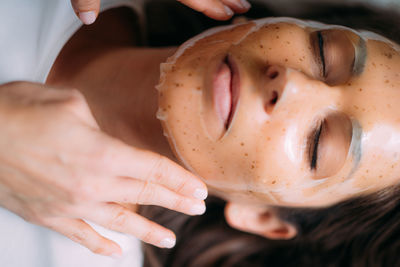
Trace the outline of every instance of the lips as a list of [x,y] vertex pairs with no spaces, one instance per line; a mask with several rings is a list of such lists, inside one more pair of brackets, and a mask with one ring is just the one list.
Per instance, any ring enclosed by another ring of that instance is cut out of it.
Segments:
[[217,70],[214,77],[213,82],[213,97],[214,107],[219,118],[225,129],[229,129],[236,107],[238,101],[239,95],[239,80],[237,68],[232,58],[227,56],[223,61]]

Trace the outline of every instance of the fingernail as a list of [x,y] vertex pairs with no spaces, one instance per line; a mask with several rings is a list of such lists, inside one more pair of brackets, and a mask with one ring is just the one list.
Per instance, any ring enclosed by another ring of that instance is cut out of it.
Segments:
[[160,243],[160,247],[167,248],[171,248],[175,246],[176,240],[174,239],[168,238],[163,239]]
[[197,188],[194,193],[193,196],[197,199],[203,200],[207,198],[208,194],[207,190],[199,188]]
[[224,6],[225,13],[229,16],[232,16],[234,14],[232,10],[227,6]]
[[94,11],[87,11],[85,12],[79,12],[79,18],[84,24],[89,25],[95,22],[96,18],[96,15]]
[[248,1],[244,0],[240,0],[240,2],[243,8],[248,9],[252,6],[251,5]]
[[206,209],[205,205],[202,205],[196,204],[192,206],[190,210],[190,214],[196,215],[200,215],[204,213]]

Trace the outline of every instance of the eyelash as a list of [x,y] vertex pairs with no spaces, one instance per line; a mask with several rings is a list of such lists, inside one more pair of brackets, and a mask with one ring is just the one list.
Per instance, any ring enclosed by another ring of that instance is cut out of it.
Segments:
[[318,31],[317,34],[318,39],[318,43],[320,58],[322,66],[322,77],[326,78],[326,67],[325,63],[324,46],[324,39],[322,34],[321,31]]
[[319,143],[321,134],[323,127],[324,122],[322,121],[315,129],[312,134],[309,143],[310,144],[309,146],[310,156],[309,154],[310,166],[311,170],[315,170],[317,168],[318,150]]

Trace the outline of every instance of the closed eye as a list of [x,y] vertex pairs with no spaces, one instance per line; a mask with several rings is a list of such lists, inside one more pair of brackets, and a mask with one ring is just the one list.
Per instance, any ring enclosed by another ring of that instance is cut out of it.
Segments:
[[326,67],[325,63],[324,46],[324,42],[323,37],[321,33],[321,31],[317,31],[318,42],[318,46],[320,58],[321,67],[320,67],[322,70],[321,76],[325,78],[326,78]]
[[307,154],[309,166],[313,179],[322,179],[334,175],[341,169],[345,162],[349,153],[350,145],[352,138],[352,123],[350,118],[344,113],[337,111],[333,111],[328,114],[318,121],[313,128],[307,139]]
[[311,138],[309,142],[309,156],[310,166],[311,170],[315,170],[317,166],[318,154],[318,147],[320,139],[323,123],[320,123],[319,126],[316,127],[311,136]]

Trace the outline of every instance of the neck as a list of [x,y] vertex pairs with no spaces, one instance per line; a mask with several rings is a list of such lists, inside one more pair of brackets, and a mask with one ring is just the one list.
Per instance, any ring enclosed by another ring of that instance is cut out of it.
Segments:
[[173,159],[172,154],[166,139],[163,135],[161,125],[155,115],[158,108],[157,93],[155,87],[159,79],[159,65],[176,50],[172,48],[157,49],[128,47],[101,47],[97,49],[83,50],[80,54],[79,50],[73,49],[71,53],[62,53],[69,49],[62,52],[53,67],[46,83],[63,87],[76,88],[83,93],[96,120],[103,131],[135,147],[150,150],[164,155]]

